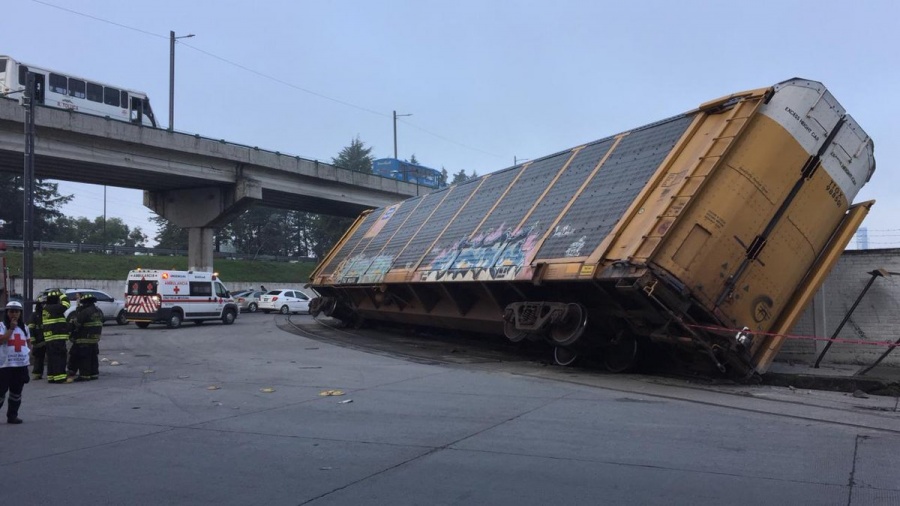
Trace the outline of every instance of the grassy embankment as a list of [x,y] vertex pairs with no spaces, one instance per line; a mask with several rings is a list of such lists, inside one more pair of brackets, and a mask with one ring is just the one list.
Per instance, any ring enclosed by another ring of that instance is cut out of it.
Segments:
[[[175,256],[140,256],[110,255],[91,253],[36,252],[34,256],[34,277],[41,279],[73,279],[124,280],[130,270],[137,268],[187,270],[187,258]],[[222,279],[228,282],[256,281],[261,282],[281,282],[299,285],[307,282],[315,264],[310,262],[289,263],[285,262],[215,259],[214,267]],[[6,255],[10,276],[22,277],[22,251],[8,251]]]

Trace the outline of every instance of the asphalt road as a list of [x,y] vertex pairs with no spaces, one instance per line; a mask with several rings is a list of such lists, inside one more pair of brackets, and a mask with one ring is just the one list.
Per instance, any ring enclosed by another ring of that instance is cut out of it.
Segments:
[[309,316],[242,315],[232,327],[214,323],[173,329],[106,325],[101,343],[101,380],[57,386],[34,380],[25,388],[20,425],[0,424],[0,498],[3,504],[136,504],[393,505],[494,504],[753,505],[767,504],[870,505],[899,503],[900,414],[896,398],[873,396],[864,400],[847,394],[766,386],[741,386],[632,375],[616,375],[550,366],[531,356],[466,341],[437,341],[385,332],[361,338],[316,324]]

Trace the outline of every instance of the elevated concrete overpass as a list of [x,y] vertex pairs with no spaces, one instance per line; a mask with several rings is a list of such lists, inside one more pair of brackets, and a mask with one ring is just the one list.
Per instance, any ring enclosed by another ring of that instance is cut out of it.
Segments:
[[[243,145],[62,110],[40,107],[35,113],[35,177],[144,190],[144,205],[189,232],[189,264],[194,270],[212,269],[213,230],[227,223],[255,202],[264,201],[267,206],[339,216],[355,216],[365,209],[379,207],[416,195],[422,188],[400,181],[334,167],[328,164]],[[0,171],[22,173],[24,154],[24,110],[16,100],[0,99]]]

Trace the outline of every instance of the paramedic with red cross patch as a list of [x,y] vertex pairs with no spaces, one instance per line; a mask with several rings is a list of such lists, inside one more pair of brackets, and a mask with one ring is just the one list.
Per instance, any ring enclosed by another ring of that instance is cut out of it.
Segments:
[[25,383],[29,382],[28,369],[31,340],[28,328],[23,319],[23,307],[21,303],[16,301],[11,301],[6,305],[4,319],[0,324],[0,409],[4,403],[8,390],[9,396],[7,411],[7,422],[11,424],[19,424],[23,421],[18,416],[22,391]]

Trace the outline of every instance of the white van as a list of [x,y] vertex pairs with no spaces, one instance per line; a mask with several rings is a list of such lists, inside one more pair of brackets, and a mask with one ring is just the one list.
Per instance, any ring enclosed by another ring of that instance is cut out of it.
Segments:
[[147,270],[137,269],[129,272],[126,284],[126,313],[128,321],[134,321],[139,328],[146,328],[152,323],[164,323],[170,328],[178,328],[183,321],[191,320],[198,324],[211,320],[220,320],[227,325],[232,324],[238,315],[239,310],[235,300],[225,286],[218,278],[217,273],[167,270]]

